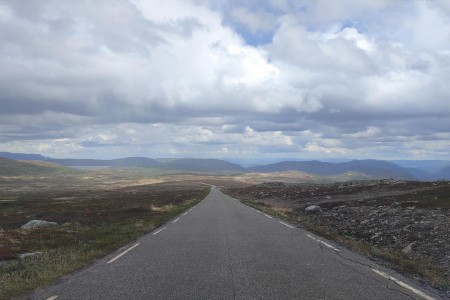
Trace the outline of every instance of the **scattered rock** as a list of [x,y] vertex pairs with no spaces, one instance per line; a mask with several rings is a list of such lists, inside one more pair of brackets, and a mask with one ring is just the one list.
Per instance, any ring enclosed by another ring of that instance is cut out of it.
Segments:
[[374,239],[379,237],[381,234],[381,232],[378,232],[374,234],[370,239]]
[[402,252],[405,254],[408,254],[412,252],[412,246],[414,243],[415,242],[411,243],[403,249],[402,248]]
[[[262,191],[270,195],[271,203],[281,203],[290,205],[300,214],[307,213],[309,222],[332,229],[334,233],[344,235],[367,243],[382,251],[402,251],[407,254],[410,259],[425,260],[440,268],[448,265],[448,245],[450,245],[450,209],[443,199],[441,204],[433,203],[433,198],[444,199],[450,192],[450,181],[441,183],[435,186],[427,182],[411,182],[401,183],[389,180],[381,180],[365,182],[347,183],[336,183],[319,185],[305,184],[285,184],[289,187],[282,188],[277,184],[277,188],[264,188],[257,186],[239,189],[234,196],[238,197],[255,193],[250,199],[259,199],[255,195]],[[307,207],[320,205],[321,209],[312,210]],[[282,196],[289,195],[289,203]],[[315,196],[311,197],[310,192],[314,192]],[[411,251],[407,249],[410,244]]]
[[360,225],[364,225],[370,222],[371,221],[367,219],[362,221],[361,220]]
[[50,222],[42,220],[32,220],[27,223],[21,226],[22,229],[30,229],[34,228],[45,227],[55,226],[58,224],[54,222]]
[[318,213],[322,211],[320,206],[316,205],[313,205],[306,207],[305,210],[306,213]]

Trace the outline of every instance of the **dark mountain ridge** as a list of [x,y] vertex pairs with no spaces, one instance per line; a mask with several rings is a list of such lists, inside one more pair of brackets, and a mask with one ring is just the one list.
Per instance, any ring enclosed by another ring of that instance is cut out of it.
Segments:
[[129,158],[113,159],[109,160],[91,159],[48,159],[45,161],[56,163],[65,166],[75,167],[82,166],[88,166],[111,167],[152,167],[156,168],[160,166],[161,163],[153,159],[144,157],[127,157]]
[[165,163],[161,163],[161,168],[165,169],[176,170],[192,171],[203,172],[213,172],[217,171],[226,172],[245,172],[248,170],[243,167],[237,164],[231,163],[223,160],[215,159],[177,159],[179,160],[170,161]]
[[273,172],[298,171],[325,176],[341,174],[347,172],[359,172],[377,178],[390,178],[415,179],[415,177],[407,170],[395,164],[386,161],[374,160],[352,160],[354,161],[339,163],[332,163],[317,161],[286,161],[274,164],[254,167],[249,169],[256,172]]
[[446,167],[440,171],[436,174],[437,179],[450,180],[450,166],[448,167]]
[[2,158],[6,158],[16,160],[39,160],[44,161],[50,159],[49,157],[46,157],[39,154],[32,154],[18,153],[4,152],[0,152],[0,157]]
[[[62,166],[77,167],[83,166],[102,167],[141,167],[194,172],[231,172],[235,173],[256,172],[266,173],[275,172],[297,171],[324,176],[337,175],[349,172],[358,172],[374,178],[388,178],[429,180],[450,179],[450,166],[443,168],[438,172],[432,173],[426,171],[422,169],[400,166],[392,162],[380,160],[357,160],[342,162],[325,162],[317,160],[307,161],[284,161],[276,163],[245,168],[238,164],[218,159],[196,159],[190,158],[157,160],[145,157],[129,157],[125,158],[104,160],[100,159],[55,159],[36,154],[31,154],[0,152],[0,157],[13,157],[23,160],[40,160],[57,164]],[[419,161],[416,165],[425,165],[425,161]],[[408,165],[414,165],[413,161],[408,161]],[[430,161],[431,165],[436,165],[436,161]],[[443,160],[437,163],[445,165]],[[2,160],[0,164],[5,164]]]

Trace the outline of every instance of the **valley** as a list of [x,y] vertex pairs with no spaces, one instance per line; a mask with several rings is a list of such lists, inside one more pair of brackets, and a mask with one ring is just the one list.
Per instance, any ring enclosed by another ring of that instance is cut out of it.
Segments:
[[[287,221],[363,254],[377,262],[406,274],[421,285],[439,289],[444,294],[449,294],[448,266],[450,215],[450,183],[446,181],[414,181],[402,179],[377,179],[375,175],[341,169],[341,173],[330,170],[319,175],[298,170],[289,170],[286,164],[276,170],[241,169],[218,160],[183,160],[176,169],[132,166],[118,166],[86,170],[67,167],[48,161],[22,161],[0,158],[0,281],[3,286],[0,297],[5,298],[21,295],[38,287],[49,284],[61,276],[79,269],[131,241],[153,230],[202,200],[209,192],[209,185],[216,186],[224,192],[250,206]],[[31,229],[20,228],[31,220],[42,220],[56,223],[56,226]],[[317,209],[312,213],[304,209],[316,205]]]

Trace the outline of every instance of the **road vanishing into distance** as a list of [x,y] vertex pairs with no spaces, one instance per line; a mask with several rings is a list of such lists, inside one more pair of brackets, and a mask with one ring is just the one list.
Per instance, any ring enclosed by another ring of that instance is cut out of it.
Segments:
[[210,194],[200,203],[163,226],[81,271],[67,277],[55,285],[35,292],[30,299],[190,299],[378,299],[441,299],[429,291],[424,291],[401,276],[366,259],[303,230],[253,209],[226,195],[213,186]]

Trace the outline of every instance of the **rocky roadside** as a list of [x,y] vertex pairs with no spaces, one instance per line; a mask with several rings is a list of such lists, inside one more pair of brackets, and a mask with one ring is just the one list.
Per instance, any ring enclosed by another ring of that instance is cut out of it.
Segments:
[[384,258],[391,258],[392,265],[404,264],[400,269],[421,280],[420,276],[428,276],[427,281],[440,288],[446,296],[450,298],[450,281],[449,272],[450,250],[450,182],[410,182],[386,180],[353,182],[320,185],[302,184],[269,183],[238,189],[229,189],[225,191],[234,197],[271,209],[287,212],[291,218],[305,221],[316,226],[328,234],[349,238],[368,245]]
[[427,209],[411,207],[403,208],[394,202],[392,206],[352,206],[342,205],[331,208],[321,206],[322,210],[308,217],[316,224],[329,227],[341,234],[353,237],[373,245],[382,250],[399,250],[410,258],[418,260],[425,258],[438,266],[448,267],[450,251],[450,211],[446,209]]

